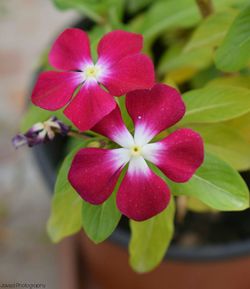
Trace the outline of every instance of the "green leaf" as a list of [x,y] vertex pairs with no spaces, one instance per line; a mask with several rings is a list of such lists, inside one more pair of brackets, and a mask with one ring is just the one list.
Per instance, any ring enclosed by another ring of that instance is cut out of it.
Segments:
[[188,210],[198,213],[211,213],[216,212],[218,211],[206,205],[202,202],[196,198],[192,197],[188,197],[187,200],[187,206]]
[[[204,48],[194,51],[185,52],[185,53],[181,51],[180,52],[173,55],[170,50],[165,53],[162,57],[160,61],[158,70],[160,74],[161,74],[168,73],[166,72],[172,73],[176,72],[179,73],[185,69],[193,70],[198,71],[205,68],[209,66],[212,60],[212,54],[209,48]],[[202,59],[202,61],[199,60]]]
[[[193,0],[181,0],[177,1],[173,0],[166,1],[161,1],[157,2],[144,14],[143,21],[140,22],[141,25],[136,27],[136,32],[142,33],[144,36],[146,41],[155,37],[166,30],[166,29],[178,27],[189,27],[196,24],[201,18],[197,6]],[[133,29],[133,22],[132,24],[131,24]]]
[[[160,34],[164,32],[169,29],[178,28],[187,28],[191,27],[195,25],[201,20],[201,16],[195,1],[193,0],[170,0],[166,1],[155,1],[153,5],[143,14],[142,21],[138,22],[134,23],[130,23],[132,31],[138,32],[143,34],[145,38],[146,43],[154,39]],[[218,0],[214,1],[215,9],[216,11],[220,11],[227,7],[227,8],[236,3],[241,3],[245,0]]]
[[60,9],[73,9],[101,24],[105,23],[105,20],[108,15],[110,18],[109,12],[115,9],[117,17],[121,17],[122,8],[124,4],[123,0],[52,0],[56,6]]
[[249,192],[247,186],[241,177],[240,174],[225,162],[212,154],[206,153],[204,164],[200,167],[188,183],[179,184],[171,182],[172,192],[176,195],[185,195],[195,197],[212,208],[223,211],[236,211],[243,210],[249,207]]
[[109,237],[115,229],[119,222],[121,215],[117,208],[116,203],[116,195],[114,192],[111,197],[108,198],[103,204],[99,205],[92,205],[86,202],[83,202],[82,209],[82,224],[86,234],[90,239],[96,243],[100,243]]
[[164,256],[172,238],[174,230],[174,222],[175,206],[173,198],[172,198],[167,208],[163,212],[152,218],[148,220],[142,222],[130,221],[132,235],[129,246],[130,258],[130,263],[133,269],[138,272],[147,272],[153,269],[160,263]]
[[250,146],[248,142],[235,130],[229,126],[225,124],[221,124],[199,125],[193,125],[190,127],[200,133],[205,143],[206,152],[207,151],[219,157],[230,164],[233,167],[238,170],[246,170],[250,168]]
[[250,5],[247,5],[241,12],[238,16],[233,23],[226,36],[222,44],[217,51],[215,58],[215,63],[218,69],[229,72],[237,71],[245,67],[250,59],[250,24],[249,26],[250,20]]
[[250,146],[250,113],[249,113],[237,118],[236,118],[232,120],[225,122],[226,125],[229,126],[238,132],[238,134],[240,134],[242,138],[244,138],[248,143]]
[[73,9],[79,12],[97,22],[101,22],[103,21],[103,17],[101,16],[101,12],[104,10],[103,5],[100,5],[100,1],[82,0],[52,0],[56,6],[58,8],[63,10],[66,9]]
[[[53,242],[58,242],[64,238],[75,233],[81,229],[81,214],[82,200],[70,184],[67,177],[69,169],[71,165],[72,160],[74,156],[80,147],[78,147],[71,152],[65,159],[59,171],[56,182],[55,186],[55,190],[52,201],[51,213],[50,217],[48,221],[47,228],[48,233]],[[80,146],[83,147],[84,143]]]
[[126,4],[127,4],[127,8],[129,12],[130,13],[134,13],[144,8],[150,4],[152,4],[152,0],[128,0]]
[[181,125],[189,123],[214,123],[223,121],[235,118],[245,114],[250,111],[250,92],[248,89],[228,86],[216,86],[209,86],[201,89],[193,90],[183,94],[183,98],[186,105],[186,113],[184,117],[180,123]]
[[232,75],[234,76],[219,77],[212,80],[208,83],[207,84],[206,86],[210,86],[221,85],[226,86],[224,85],[240,87],[250,89],[250,76],[244,75],[236,75],[238,76]]
[[209,47],[211,50],[219,46],[225,36],[228,29],[232,23],[235,18],[237,14],[235,10],[230,10],[214,14],[209,17],[204,19],[194,32],[191,38],[183,50],[186,52],[193,50],[196,50],[200,48]]
[[102,242],[110,236],[115,229],[118,224],[121,217],[121,214],[117,208],[116,203],[116,193],[118,189],[125,174],[126,169],[124,169],[119,177],[119,178],[112,194],[103,204],[99,205],[93,205],[87,202],[83,202],[82,211],[82,223],[84,230],[87,235],[93,242],[98,243]]

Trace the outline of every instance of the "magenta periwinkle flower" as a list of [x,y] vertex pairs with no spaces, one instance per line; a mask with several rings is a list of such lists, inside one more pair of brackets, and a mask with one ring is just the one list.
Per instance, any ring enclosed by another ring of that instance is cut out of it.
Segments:
[[166,183],[149,168],[148,161],[156,166],[171,180],[175,182],[187,182],[203,162],[204,154],[203,142],[199,134],[190,129],[183,128],[177,130],[166,137],[156,142],[152,141],[154,137],[179,121],[185,113],[185,107],[180,95],[174,88],[161,84],[156,84],[151,90],[137,90],[126,95],[126,104],[127,110],[134,124],[134,135],[132,136],[123,122],[120,111],[118,106],[95,126],[93,130],[107,137],[118,144],[121,148],[113,149],[85,148],[78,151],[72,163],[68,177],[69,181],[82,198],[89,203],[96,205],[103,203],[112,193],[123,169],[128,164],[127,170],[118,190],[116,199],[119,210],[129,218],[139,221],[145,220],[163,211],[169,203],[170,197],[170,191]]
[[154,83],[154,70],[152,62],[147,56],[141,53],[143,45],[143,39],[141,35],[124,31],[118,30],[107,33],[100,41],[97,49],[98,55],[98,59],[96,63],[92,61],[89,40],[87,34],[83,31],[79,29],[66,29],[55,41],[49,54],[49,62],[58,71],[49,71],[41,73],[35,86],[32,95],[32,102],[36,105],[44,109],[53,111],[65,107],[64,114],[77,126],[80,131],[85,131],[92,127],[115,108],[116,104],[114,96],[120,96],[137,89],[142,89],[151,88]]

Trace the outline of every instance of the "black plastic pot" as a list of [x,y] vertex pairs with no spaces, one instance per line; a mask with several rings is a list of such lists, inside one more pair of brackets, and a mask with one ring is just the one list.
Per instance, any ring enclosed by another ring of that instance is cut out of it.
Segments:
[[[225,244],[201,245],[197,247],[185,247],[173,244],[170,247],[166,256],[168,260],[170,259],[186,261],[206,261],[226,259],[236,257],[250,255],[250,235],[249,239]],[[34,155],[50,191],[53,192],[57,169],[60,164],[65,152],[65,139],[59,137],[53,142],[37,146],[33,148]],[[118,226],[118,227],[110,238],[110,241],[117,243],[123,246],[127,246],[129,239],[129,232]],[[250,212],[248,210],[243,212],[234,212],[231,214],[237,218],[239,214],[244,214],[247,221],[250,220]],[[250,181],[250,175],[247,171],[244,175],[246,180]]]

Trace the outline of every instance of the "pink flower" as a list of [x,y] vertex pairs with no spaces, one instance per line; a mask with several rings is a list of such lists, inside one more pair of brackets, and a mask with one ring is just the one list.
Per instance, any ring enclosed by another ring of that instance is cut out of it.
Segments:
[[52,66],[60,71],[49,71],[41,73],[35,86],[32,95],[32,102],[36,105],[44,109],[54,111],[66,106],[64,113],[81,131],[87,130],[92,127],[115,108],[116,104],[113,96],[120,96],[136,89],[142,89],[151,88],[154,83],[154,69],[151,60],[140,52],[143,45],[143,39],[141,35],[127,32],[119,30],[108,33],[101,39],[98,45],[98,59],[96,63],[92,61],[88,36],[85,32],[79,29],[67,29],[59,36],[52,47],[49,56],[49,61]]
[[129,218],[139,221],[145,220],[161,212],[169,204],[170,192],[166,183],[148,167],[147,161],[153,163],[171,180],[177,182],[187,182],[203,162],[204,154],[203,142],[199,134],[190,129],[179,129],[157,142],[150,142],[157,134],[173,125],[181,119],[185,112],[185,107],[180,95],[174,88],[161,84],[157,84],[150,90],[137,90],[126,95],[126,104],[127,110],[134,123],[134,137],[128,131],[123,122],[118,106],[95,126],[93,130],[109,138],[122,147],[121,148],[109,150],[108,149],[84,148],[77,153],[72,163],[68,177],[71,184],[85,201],[97,205],[103,203],[112,193],[123,169],[128,163],[128,168],[117,192],[117,205],[120,211]]

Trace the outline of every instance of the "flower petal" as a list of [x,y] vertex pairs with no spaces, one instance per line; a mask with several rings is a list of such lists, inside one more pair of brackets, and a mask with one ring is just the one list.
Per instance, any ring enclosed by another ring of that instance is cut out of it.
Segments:
[[33,90],[31,98],[33,103],[34,104],[44,109],[53,111],[61,108],[67,104],[71,98],[75,90],[82,80],[82,78],[80,74],[76,72],[65,72],[47,71],[40,74],[35,86]]
[[143,40],[142,35],[128,32],[120,30],[116,30],[106,34],[100,41],[98,45],[98,49],[99,61],[112,65],[124,57],[129,56],[127,55],[135,54],[140,52],[143,46]]
[[98,84],[86,85],[85,83],[78,93],[75,97],[70,103],[64,111],[64,113],[76,126],[81,131],[89,130],[91,128],[98,122],[106,115],[110,113],[115,107],[116,103],[113,97],[102,89]]
[[123,214],[132,219],[138,221],[142,221],[150,218],[164,210],[169,202],[170,198],[170,193],[169,189],[164,181],[150,170],[145,161],[142,157],[140,157],[131,159],[128,170],[121,184],[117,194],[117,205],[119,209]]
[[199,134],[190,129],[179,129],[161,141],[153,145],[155,146],[148,155],[144,156],[147,160],[151,161],[160,168],[167,177],[172,180],[176,182],[186,182],[192,177],[195,172],[201,165],[204,159],[204,147],[202,139]]
[[70,28],[72,29],[67,29],[61,33],[54,43],[51,50],[49,54],[49,61],[52,66],[58,69],[67,70],[82,70],[84,64],[91,62],[91,57],[90,46],[88,36],[85,32],[80,29],[74,28]]
[[100,149],[92,148],[85,148],[80,150],[79,150],[73,160],[68,176],[68,178],[71,184],[83,199],[89,203],[97,205],[103,203],[112,193],[114,189],[120,174],[127,161],[126,156],[126,152],[124,155],[123,149],[111,150]]
[[135,127],[135,139],[144,138],[144,143],[146,143],[152,139],[156,135],[160,132],[168,128],[176,123],[184,116],[185,110],[185,106],[181,96],[178,91],[171,87],[163,84],[155,84],[152,89],[148,90],[140,90],[128,93],[126,97],[126,106],[129,113],[134,123]]
[[113,66],[107,70],[107,74],[102,78],[102,84],[108,89],[111,94],[116,96],[120,96],[134,90],[151,88],[154,83],[154,67],[152,62],[148,56],[141,54],[134,54],[123,58]]
[[99,122],[92,129],[92,130],[105,136],[109,138],[115,142],[123,147],[128,148],[134,145],[134,141],[132,136],[129,132],[124,123],[122,119],[121,113],[118,104],[115,109],[109,114],[107,115]]

